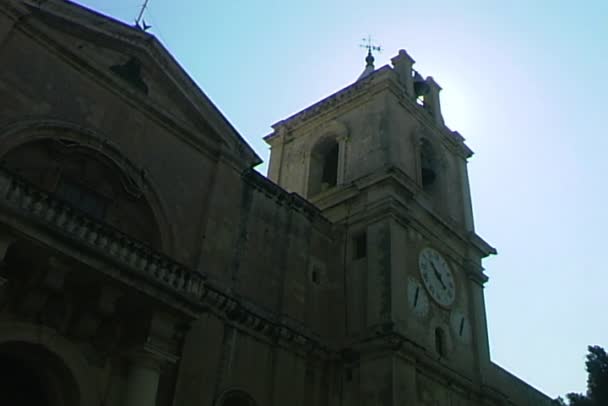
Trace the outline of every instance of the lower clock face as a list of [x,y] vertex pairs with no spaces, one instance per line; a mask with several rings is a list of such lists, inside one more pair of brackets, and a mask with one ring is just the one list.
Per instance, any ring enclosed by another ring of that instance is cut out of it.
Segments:
[[462,311],[458,310],[454,310],[451,315],[451,324],[454,336],[460,341],[466,344],[470,342],[471,336],[471,327],[468,319]]
[[419,259],[419,268],[423,282],[431,297],[439,304],[443,306],[449,306],[454,302],[455,296],[455,285],[453,276],[446,260],[436,250],[429,248],[425,248],[420,252]]
[[429,300],[425,289],[420,282],[413,278],[409,278],[408,283],[408,290],[407,295],[408,299],[408,303],[413,313],[420,317],[424,317],[428,314],[429,306]]

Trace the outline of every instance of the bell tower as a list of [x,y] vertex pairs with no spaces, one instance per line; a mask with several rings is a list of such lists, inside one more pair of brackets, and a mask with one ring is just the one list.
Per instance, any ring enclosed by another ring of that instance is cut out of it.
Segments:
[[362,74],[354,83],[296,114],[273,125],[274,131],[265,138],[271,149],[269,178],[287,190],[298,193],[320,208],[326,217],[344,227],[344,270],[344,288],[346,301],[344,345],[352,356],[345,363],[345,385],[347,397],[370,400],[360,404],[379,404],[377,399],[390,399],[389,404],[472,404],[471,399],[482,398],[478,388],[487,383],[485,371],[490,365],[483,287],[487,279],[481,265],[482,258],[495,253],[494,249],[475,234],[466,162],[472,155],[462,136],[444,125],[439,96],[441,88],[432,77],[424,77],[413,69],[414,61],[403,49],[385,66],[375,69],[371,55]]

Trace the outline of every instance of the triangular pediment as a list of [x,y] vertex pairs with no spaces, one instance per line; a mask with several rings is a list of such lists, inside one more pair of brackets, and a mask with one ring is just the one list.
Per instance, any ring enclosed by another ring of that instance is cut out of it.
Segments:
[[100,81],[119,90],[122,96],[132,99],[136,106],[158,114],[189,137],[191,142],[212,145],[241,166],[251,167],[261,163],[260,158],[155,37],[148,33],[70,2],[57,0],[51,0],[41,3],[34,1],[12,2],[13,11],[27,16],[28,28],[59,48],[61,53],[67,55],[72,63],[77,63],[79,68],[92,71]]

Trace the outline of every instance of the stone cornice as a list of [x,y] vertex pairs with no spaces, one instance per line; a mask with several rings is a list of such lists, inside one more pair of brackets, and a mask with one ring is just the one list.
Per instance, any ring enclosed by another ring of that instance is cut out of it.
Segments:
[[272,125],[274,132],[264,137],[264,140],[269,143],[281,133],[280,129],[286,127],[291,130],[301,126],[308,122],[312,118],[316,118],[320,115],[337,109],[342,106],[350,103],[356,99],[367,95],[386,83],[385,82],[393,70],[387,66],[383,66],[364,79],[357,81],[341,90],[327,97],[305,109],[291,116]]
[[[467,231],[462,227],[452,221],[448,221],[434,210],[428,207],[417,199],[414,199],[420,208],[421,208],[434,220],[432,224],[437,224],[445,232],[463,242],[468,246],[472,246],[482,258],[490,255],[494,255],[498,252],[473,231]],[[443,238],[436,233],[434,229],[429,228],[426,222],[417,221],[420,227],[429,231],[436,236],[434,237],[440,239]]]
[[146,244],[133,239],[108,225],[97,222],[78,210],[40,190],[0,168],[0,206],[13,212],[21,217],[34,222],[71,240],[133,271],[143,279],[162,287],[191,302],[200,298],[204,288],[204,277],[197,273],[189,271],[185,266],[154,250]]
[[482,286],[489,280],[488,276],[484,272],[484,268],[479,263],[469,260],[465,260],[463,267],[468,278],[474,282]]
[[[323,210],[328,210],[335,206],[358,198],[365,193],[366,189],[375,188],[384,185],[392,185],[394,193],[398,196],[390,207],[391,210],[403,211],[404,205],[414,202],[435,220],[432,224],[439,224],[442,231],[469,246],[472,245],[479,253],[483,257],[496,254],[496,250],[474,232],[466,232],[456,225],[448,223],[444,218],[417,201],[416,196],[420,195],[421,188],[409,180],[408,176],[399,168],[394,166],[384,168],[383,172],[363,177],[354,181],[349,184],[338,187],[311,199],[316,204]],[[408,215],[408,223],[415,222],[420,227],[426,229],[437,238],[443,238],[437,235],[436,229],[430,229],[425,222],[421,222]],[[408,209],[408,213],[414,212]],[[355,216],[356,212],[350,215]],[[402,214],[400,217],[406,218]]]
[[[521,392],[517,389],[523,390],[528,393],[528,399],[534,398],[535,404],[540,406],[545,405],[557,405],[557,403],[535,387],[527,383],[517,376],[501,367],[501,366],[491,362],[490,365],[491,371],[495,378],[501,376],[509,382],[512,389],[516,389],[511,392]],[[492,386],[484,386],[484,389],[505,398],[515,402],[518,400],[510,398],[513,393],[506,393],[505,388],[500,385],[495,385],[499,388]],[[519,387],[518,389],[512,388],[512,382],[516,382]],[[493,384],[497,384],[499,382],[490,382]]]
[[[217,108],[153,35],[78,5],[56,0],[48,0],[44,3],[28,0],[23,3],[29,5],[36,14],[36,19],[27,18],[27,28],[42,37],[65,56],[68,62],[82,67],[86,66],[89,71],[95,72],[96,80],[100,81],[99,77],[113,89],[118,89],[129,95],[126,99],[138,108],[144,108],[161,119],[158,121],[182,139],[195,146],[204,141],[199,133],[202,129],[223,141],[235,155],[235,164],[242,168],[244,163],[251,167],[263,162],[236,130],[226,119]],[[125,86],[116,78],[92,66],[80,56],[53,40],[47,31],[51,27],[55,29],[80,31],[81,36],[91,37],[98,41],[115,42],[128,47],[132,51],[149,58],[181,96],[193,123],[188,123],[167,113],[160,105]],[[244,156],[248,162],[242,161]]]
[[473,381],[451,366],[449,362],[435,354],[430,352],[420,345],[394,329],[390,322],[378,327],[374,335],[370,336],[352,344],[352,348],[359,356],[362,360],[366,357],[376,357],[381,354],[394,354],[411,363],[422,370],[433,371],[433,375],[437,378],[444,380],[449,384],[456,385],[466,390],[479,394],[480,385]]
[[354,101],[387,88],[394,95],[402,106],[417,119],[421,125],[438,134],[447,147],[464,159],[471,157],[474,153],[464,142],[464,137],[455,131],[451,131],[446,125],[439,126],[434,120],[430,112],[420,105],[407,94],[399,83],[394,70],[388,66],[384,66],[365,78],[356,82],[329,96],[301,111],[273,125],[274,132],[264,137],[265,141],[271,145],[277,140],[306,125],[314,125],[310,122],[322,122],[328,113],[339,114],[337,110],[348,104],[350,109],[357,105]]
[[[473,380],[454,367],[449,361],[430,351],[396,330],[392,323],[388,322],[383,324],[370,327],[365,336],[358,340],[350,343],[341,353],[343,362],[351,367],[371,359],[376,359],[383,356],[397,356],[417,369],[432,375],[433,379],[440,380],[445,385],[483,399],[491,399],[504,403],[509,397],[493,381],[486,384]],[[551,402],[547,396],[518,378],[494,364],[490,365],[503,372],[509,380],[513,380],[522,385],[525,389],[534,393],[539,402]],[[485,378],[490,381],[490,376]]]
[[[195,319],[205,308],[230,322],[259,333],[276,342],[280,342],[307,352],[325,356],[331,352],[328,346],[323,344],[310,333],[294,327],[297,323],[286,323],[284,318],[265,315],[206,280],[206,275],[194,271],[144,244],[107,225],[96,221],[79,211],[0,168],[0,211],[11,213],[8,217],[35,227],[36,233],[29,238],[38,239],[40,233],[48,232],[51,236],[56,236],[74,246],[79,254],[101,259],[104,264],[99,267],[100,271],[119,279],[125,272],[130,280],[134,279],[151,287],[143,291],[159,289],[173,298],[169,305],[184,312]],[[14,227],[24,233],[26,229],[18,224]],[[120,268],[118,272],[110,271],[116,267]]]
[[[390,322],[383,325],[376,326],[375,330],[370,330],[370,334],[366,337],[349,345],[348,349],[342,351],[344,361],[351,365],[356,364],[368,358],[375,358],[379,356],[393,354],[423,371],[432,371],[433,378],[443,381],[444,385],[449,385],[484,399],[491,399],[501,402],[512,400],[489,376],[484,379],[491,382],[485,383],[472,380],[451,365],[449,361],[426,349],[394,329],[394,325]],[[492,363],[491,366],[497,371],[505,375],[508,382],[517,382],[527,391],[533,393],[538,405],[551,404],[551,399],[541,392],[502,368]]]
[[27,10],[23,3],[11,0],[7,0],[0,3],[0,12],[8,16],[15,21],[20,19],[28,14]]
[[260,309],[250,303],[236,298],[220,289],[207,287],[203,300],[217,316],[238,327],[249,331],[254,334],[263,336],[278,344],[298,349],[303,352],[315,354],[324,358],[331,357],[335,350],[333,350],[307,329],[298,327],[296,323],[285,317],[280,317]]
[[444,145],[458,155],[465,159],[469,158],[473,155],[473,151],[464,143],[465,139],[459,132],[450,130],[446,125],[439,126],[434,120],[429,111],[422,106],[418,104],[404,92],[401,92],[398,96],[398,98],[400,105],[416,118],[419,124],[426,130],[436,133]]
[[489,244],[478,235],[474,232],[469,232],[469,240],[482,255],[484,257],[491,255],[497,255],[497,250]]
[[[199,151],[214,156],[219,153],[218,147],[215,143],[220,142],[220,136],[205,125],[200,126],[209,136],[210,140],[198,135],[191,125],[169,113],[159,104],[127,85],[119,78],[107,71],[94,66],[69,49],[56,42],[49,34],[47,26],[28,21],[28,25],[20,28],[33,39],[52,51],[65,62],[81,73],[123,99],[125,103],[142,112],[160,126],[168,130],[177,137]],[[105,38],[106,34],[101,31],[96,38]],[[125,41],[134,46],[138,46],[132,41]],[[137,49],[142,52],[141,44]]]
[[245,183],[276,201],[280,204],[285,205],[295,210],[304,214],[310,221],[320,221],[328,226],[332,224],[322,215],[321,210],[297,193],[289,192],[256,171],[251,169],[244,172],[242,176]]

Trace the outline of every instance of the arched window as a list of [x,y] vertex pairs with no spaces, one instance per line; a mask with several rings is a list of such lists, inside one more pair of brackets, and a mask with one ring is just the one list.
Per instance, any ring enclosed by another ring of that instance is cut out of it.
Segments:
[[420,161],[421,179],[423,188],[427,189],[431,187],[435,182],[437,178],[438,173],[437,172],[438,167],[436,154],[432,145],[427,139],[423,138],[420,144]]
[[3,399],[3,404],[18,405],[30,405],[69,406],[81,404],[80,399],[80,394],[73,376],[64,363],[55,355],[51,353],[41,346],[22,342],[10,342],[0,345],[0,387]]
[[332,138],[325,138],[316,144],[312,151],[311,156],[309,178],[309,185],[308,196],[310,197],[336,186],[338,182],[339,146],[338,142]]
[[70,206],[86,214],[97,221],[103,222],[155,248],[160,248],[161,242],[160,232],[152,208],[137,185],[127,177],[114,161],[97,151],[73,141],[49,138],[25,143],[10,150],[0,158],[0,165],[46,192],[50,193]]
[[435,347],[437,354],[438,354],[442,357],[444,357],[446,352],[446,348],[445,337],[444,331],[440,328],[438,326],[435,330]]
[[245,392],[240,390],[232,390],[227,392],[222,396],[216,406],[256,406],[256,404],[252,397]]

